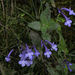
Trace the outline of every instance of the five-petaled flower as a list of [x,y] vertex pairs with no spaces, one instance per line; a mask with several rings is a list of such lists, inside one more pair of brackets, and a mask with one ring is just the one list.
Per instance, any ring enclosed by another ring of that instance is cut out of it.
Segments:
[[26,66],[30,66],[33,62],[34,61],[26,60],[21,60],[18,62],[22,67]]
[[68,19],[65,20],[67,21],[63,24],[66,26],[71,27],[72,20]]

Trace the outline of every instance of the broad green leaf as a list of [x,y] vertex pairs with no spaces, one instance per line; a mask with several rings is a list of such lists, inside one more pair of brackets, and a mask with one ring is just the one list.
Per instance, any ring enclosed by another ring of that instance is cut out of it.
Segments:
[[55,29],[60,30],[61,30],[61,26],[56,22],[52,19],[51,20],[51,16],[50,18],[51,14],[50,9],[48,3],[47,6],[45,10],[41,13],[40,18],[42,26],[41,24],[41,30],[42,32],[46,32],[48,30],[52,31],[53,30],[57,30]]
[[59,30],[61,30],[61,26],[56,22],[52,19],[50,19],[49,24],[49,28],[48,28],[50,31],[58,29]]
[[44,26],[47,30],[48,25],[49,27],[50,15],[51,17],[50,12],[51,14],[50,9],[48,4],[46,4],[47,6],[45,10],[43,11],[42,12],[40,16],[40,18],[42,26],[43,27]]
[[35,21],[30,23],[29,22],[28,26],[33,29],[39,31],[40,31],[41,24],[39,23],[41,22]]

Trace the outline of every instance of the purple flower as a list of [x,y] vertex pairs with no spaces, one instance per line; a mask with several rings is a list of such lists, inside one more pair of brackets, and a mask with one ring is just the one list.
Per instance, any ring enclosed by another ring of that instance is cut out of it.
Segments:
[[53,41],[53,43],[49,42],[51,41],[45,40],[47,43],[51,45],[51,50],[53,50],[57,51],[58,49],[56,43],[55,45]]
[[27,57],[32,60],[33,59],[34,51],[33,53],[31,48],[30,50],[27,44],[26,43],[26,48],[27,54],[26,52],[25,57]]
[[19,57],[22,59],[26,59],[25,53],[26,55],[26,50],[23,50],[22,53],[19,54]]
[[50,58],[51,53],[52,54],[51,50],[50,52],[48,48],[44,53],[44,55],[48,58]]
[[67,64],[68,69],[71,73],[72,71],[72,69],[70,69],[70,65],[73,65],[71,64]]
[[71,27],[72,20],[69,19],[68,18],[64,24],[66,26]]
[[9,52],[8,56],[5,57],[5,59],[8,63],[11,59],[10,56],[13,51],[13,49]]
[[28,61],[22,60],[21,59],[18,63],[23,67],[26,66],[27,62]]
[[69,15],[75,15],[75,14],[73,10],[72,11],[70,7],[69,9],[67,8],[61,8],[61,10],[65,10],[69,12]]
[[69,19],[71,18],[69,18],[65,15],[62,13],[62,14],[64,17],[66,21],[64,24],[65,25],[69,27],[71,27],[72,20]]
[[55,42],[51,43],[51,47],[52,45],[51,50],[53,50],[57,51],[57,49],[58,49],[56,44],[53,43]]
[[6,56],[8,57],[5,57],[5,60],[8,62],[11,60],[10,57]]
[[25,66],[29,66],[33,63],[32,59],[33,61],[33,57],[34,53],[33,53],[31,48],[30,50],[27,44],[26,45],[26,49],[22,50],[22,53],[19,54],[20,60],[18,63],[23,67]]
[[37,50],[35,46],[34,47],[35,53],[34,53],[37,58],[40,54],[38,50]]
[[31,60],[33,59],[34,52],[33,54],[33,52],[29,52],[24,56],[27,57]]
[[49,52],[49,50],[43,42],[42,43],[45,48],[44,56],[45,55],[48,59],[52,53],[50,50]]
[[18,62],[22,67],[26,66],[30,66],[33,62],[34,61],[25,60],[21,60]]
[[[67,21],[63,24],[66,26],[71,27],[72,20],[69,19],[71,18],[69,18],[65,15],[64,14],[60,9],[58,9],[59,13],[61,13],[65,19]],[[70,9],[63,8],[66,9],[68,11]]]
[[61,10],[58,8],[57,7],[58,13],[61,13]]
[[68,61],[66,59],[66,64],[68,68],[69,71],[72,72],[72,68],[71,70],[70,67],[72,64]]
[[72,72],[72,68],[71,70],[70,67],[72,64],[68,61],[65,59],[64,61],[66,64],[69,71]]

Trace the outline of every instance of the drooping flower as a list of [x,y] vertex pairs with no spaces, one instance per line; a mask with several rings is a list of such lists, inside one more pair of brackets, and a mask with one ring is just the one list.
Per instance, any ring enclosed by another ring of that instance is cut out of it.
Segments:
[[51,45],[51,50],[53,50],[57,51],[58,49],[56,44],[53,43],[55,42],[51,43],[50,41],[46,40],[44,41]]
[[43,42],[42,43],[45,48],[45,50],[44,54],[47,58],[51,58],[50,57],[52,53],[50,50],[50,48],[49,50]]
[[72,68],[71,70],[70,67],[72,64],[70,63],[68,64],[67,65],[68,69],[71,73],[72,72]]
[[38,50],[37,50],[35,46],[34,47],[35,53],[34,53],[37,58],[40,54]]
[[62,14],[64,17],[66,21],[64,24],[66,26],[71,27],[72,20],[69,19],[71,18],[69,18],[65,15],[62,13]]
[[73,64],[71,63],[65,59],[64,62],[66,64],[69,71],[72,72],[72,69],[70,69],[70,66]]
[[71,18],[69,18],[65,15],[64,14],[59,8],[58,11],[58,12],[62,14],[66,21],[64,24],[66,26],[71,27],[72,20],[69,19]]
[[71,11],[71,8],[67,9],[69,8],[61,8],[61,10],[65,10],[69,12],[69,15],[75,15],[75,13],[72,9]]
[[8,56],[5,57],[5,59],[8,63],[11,59],[10,56],[13,51],[13,49],[9,52]]

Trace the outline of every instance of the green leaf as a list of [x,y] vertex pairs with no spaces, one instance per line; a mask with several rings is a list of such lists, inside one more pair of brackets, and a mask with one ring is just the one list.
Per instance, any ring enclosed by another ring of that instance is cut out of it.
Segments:
[[50,19],[49,24],[49,28],[48,28],[50,31],[58,29],[59,30],[61,30],[61,26],[56,22],[52,19]]
[[57,21],[64,23],[65,21],[65,19],[63,18],[58,16],[57,19]]
[[58,31],[59,37],[59,42],[58,47],[59,49],[58,54],[60,55],[61,52],[65,52],[63,53],[68,54],[68,51],[66,43],[61,33],[59,32]]
[[46,9],[41,13],[40,18],[42,26],[43,27],[44,25],[46,29],[49,25],[50,17],[50,15],[51,17],[50,12],[51,14],[50,9],[48,4],[46,4]]
[[55,29],[60,30],[61,30],[61,26],[56,22],[52,19],[51,20],[51,16],[50,18],[51,14],[49,6],[47,5],[46,9],[41,13],[40,18],[42,26],[41,24],[41,30],[42,32],[46,32],[48,30],[52,31],[53,30],[57,30]]
[[42,36],[43,40],[47,40],[51,41],[51,36],[47,33],[43,33]]
[[41,22],[35,21],[30,23],[29,22],[28,26],[33,29],[39,31],[40,31],[41,24],[39,23]]

